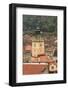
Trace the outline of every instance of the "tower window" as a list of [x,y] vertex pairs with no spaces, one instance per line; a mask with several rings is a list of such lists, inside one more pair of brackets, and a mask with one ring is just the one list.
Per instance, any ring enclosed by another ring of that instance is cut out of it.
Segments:
[[42,46],[42,44],[39,45]]
[[34,47],[36,47],[36,44],[34,44]]

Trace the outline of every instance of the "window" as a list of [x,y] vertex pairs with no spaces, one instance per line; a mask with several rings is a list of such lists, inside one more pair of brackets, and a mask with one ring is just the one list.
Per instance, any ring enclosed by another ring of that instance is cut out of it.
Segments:
[[42,46],[42,44],[39,45]]
[[36,44],[34,44],[34,47],[36,47]]

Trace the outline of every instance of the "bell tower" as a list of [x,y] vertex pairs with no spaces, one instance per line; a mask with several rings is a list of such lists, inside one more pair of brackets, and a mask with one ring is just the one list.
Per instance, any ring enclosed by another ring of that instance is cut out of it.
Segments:
[[32,38],[32,56],[35,57],[39,57],[37,56],[45,53],[44,44],[44,37],[43,39],[42,35],[40,31],[35,31],[35,33],[33,37]]

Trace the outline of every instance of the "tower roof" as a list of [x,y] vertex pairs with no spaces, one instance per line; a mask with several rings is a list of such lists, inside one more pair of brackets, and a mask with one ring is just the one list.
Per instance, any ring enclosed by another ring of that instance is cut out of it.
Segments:
[[36,30],[38,31],[35,31],[33,37],[32,36],[32,41],[44,41],[42,34],[40,30]]

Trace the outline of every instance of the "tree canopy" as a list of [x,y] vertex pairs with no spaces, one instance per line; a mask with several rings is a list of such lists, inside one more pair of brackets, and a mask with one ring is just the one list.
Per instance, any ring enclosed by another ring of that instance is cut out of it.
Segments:
[[57,16],[44,16],[30,15],[23,15],[23,30],[26,31],[33,31],[38,29],[45,32],[57,32]]

